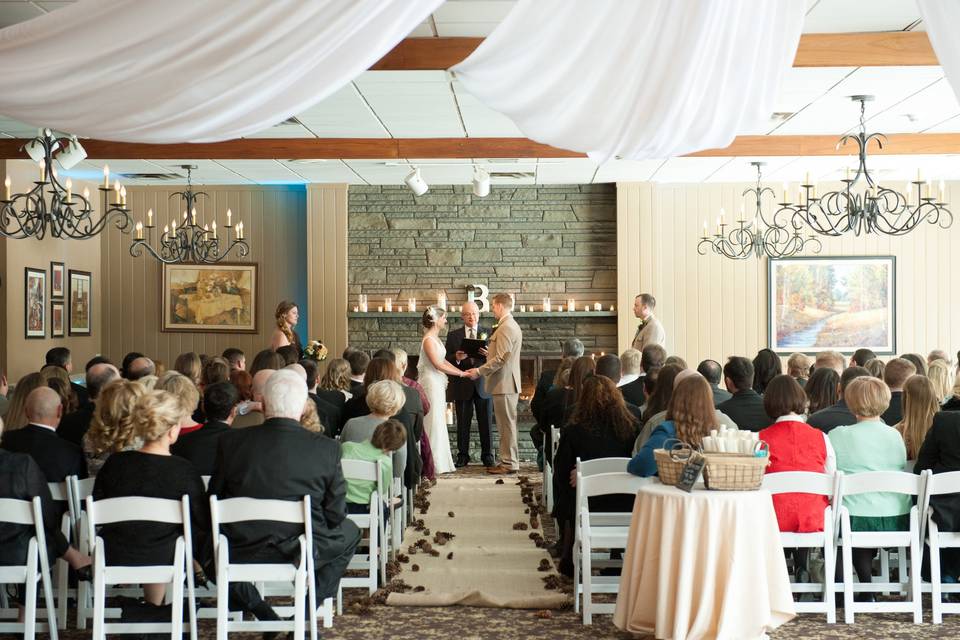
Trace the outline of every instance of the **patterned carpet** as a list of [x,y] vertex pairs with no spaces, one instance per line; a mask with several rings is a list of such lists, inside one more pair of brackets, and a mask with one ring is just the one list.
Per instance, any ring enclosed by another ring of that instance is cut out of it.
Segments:
[[[358,600],[348,594],[344,615],[334,618],[334,628],[321,631],[323,638],[331,640],[364,640],[386,638],[393,640],[446,639],[468,640],[496,638],[549,638],[553,640],[572,638],[625,640],[638,637],[618,631],[613,625],[609,615],[595,616],[593,626],[585,627],[571,609],[560,611],[540,611],[461,607],[400,607],[380,605],[365,607],[358,613],[348,612],[349,604]],[[855,625],[827,625],[823,615],[801,615],[769,636],[774,639],[822,640],[835,638],[868,640],[908,638],[914,640],[960,637],[960,616],[945,616],[945,623],[940,625],[929,624],[929,601],[925,609],[925,625],[913,625],[909,614],[859,614]],[[215,624],[211,621],[202,621],[199,637],[209,640],[215,637]],[[457,472],[457,476],[472,476],[484,474],[483,466],[473,465]],[[90,631],[80,632],[74,630],[59,634],[67,640],[89,639]],[[252,640],[260,638],[260,634],[230,634],[231,639]],[[523,470],[534,480],[539,480],[539,474],[532,468]],[[554,533],[545,525],[545,535],[550,539]],[[745,604],[749,602],[750,594],[746,592],[743,597]]]

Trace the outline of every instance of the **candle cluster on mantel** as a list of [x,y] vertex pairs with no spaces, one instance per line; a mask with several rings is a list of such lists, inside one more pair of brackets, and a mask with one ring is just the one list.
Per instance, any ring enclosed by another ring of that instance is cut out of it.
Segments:
[[[550,297],[544,297],[541,305],[520,304],[515,308],[514,313],[541,312],[554,312],[558,314],[578,311],[577,301],[573,298],[569,298],[563,303],[553,304]],[[402,300],[391,297],[384,297],[383,304],[376,307],[378,313],[389,313],[418,312],[418,301],[414,296],[406,299],[407,304],[396,304]],[[436,306],[450,312],[457,312],[462,311],[462,305],[448,304],[448,299],[446,293],[441,291],[437,295]],[[353,313],[366,313],[370,311],[368,294],[359,294],[357,304],[352,307]],[[582,308],[582,312],[604,312],[604,305],[600,302],[595,302],[591,305],[585,303]],[[468,294],[467,302],[474,302],[473,294]],[[615,312],[615,305],[608,305],[609,312]]]

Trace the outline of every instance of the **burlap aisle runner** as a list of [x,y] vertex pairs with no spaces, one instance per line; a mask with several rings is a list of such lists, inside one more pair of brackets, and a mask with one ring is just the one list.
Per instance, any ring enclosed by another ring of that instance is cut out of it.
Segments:
[[[570,602],[570,597],[558,591],[545,589],[544,577],[557,574],[546,550],[538,547],[530,537],[532,531],[542,534],[542,528],[530,529],[530,515],[526,514],[516,476],[507,476],[501,484],[496,484],[496,477],[440,479],[429,495],[430,506],[426,515],[416,512],[414,518],[423,519],[429,536],[411,527],[406,531],[402,553],[409,556],[409,561],[401,564],[402,572],[398,577],[412,587],[425,587],[422,592],[390,593],[386,604],[398,606],[442,606],[457,605],[510,608],[559,608]],[[432,555],[419,548],[411,555],[408,548],[425,538],[439,555]],[[453,533],[455,537],[441,546],[433,540],[439,532]],[[549,571],[539,571],[543,561],[549,564]],[[514,529],[515,523],[525,523],[527,529]]]

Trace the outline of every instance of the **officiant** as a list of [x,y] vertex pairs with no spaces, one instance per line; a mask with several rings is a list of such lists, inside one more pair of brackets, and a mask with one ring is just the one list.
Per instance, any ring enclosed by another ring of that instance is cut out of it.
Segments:
[[[494,467],[495,459],[492,452],[491,426],[493,421],[493,403],[490,395],[485,393],[483,379],[472,380],[468,378],[449,377],[448,396],[454,403],[457,427],[458,451],[455,464],[458,468],[470,464],[470,436],[473,417],[476,412],[481,444],[481,460],[485,467]],[[462,327],[448,332],[445,345],[447,361],[464,371],[479,367],[486,362],[486,349],[471,340],[487,343],[492,332],[489,327],[479,326],[480,312],[476,302],[466,302],[461,311]]]

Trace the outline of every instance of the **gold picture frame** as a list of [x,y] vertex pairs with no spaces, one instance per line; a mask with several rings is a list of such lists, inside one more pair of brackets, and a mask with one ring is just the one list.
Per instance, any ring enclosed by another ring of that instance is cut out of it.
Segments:
[[165,332],[222,333],[256,333],[258,309],[258,263],[230,263],[211,265],[187,264],[163,264],[162,281],[161,330]]

